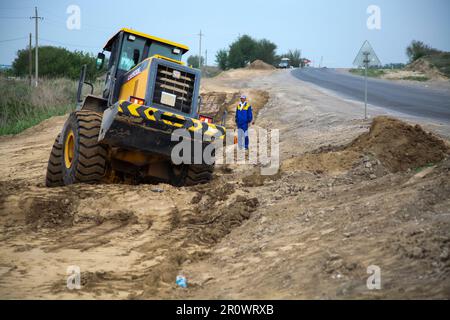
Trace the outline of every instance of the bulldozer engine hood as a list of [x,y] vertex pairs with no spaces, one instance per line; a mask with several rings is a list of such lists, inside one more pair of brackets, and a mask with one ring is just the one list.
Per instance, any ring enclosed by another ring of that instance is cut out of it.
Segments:
[[143,61],[123,75],[121,82],[121,87],[118,100],[126,100],[134,102],[133,99],[138,99],[146,105],[153,106],[159,109],[192,118],[198,118],[198,100],[201,74],[199,70],[188,67],[163,57],[155,56]]

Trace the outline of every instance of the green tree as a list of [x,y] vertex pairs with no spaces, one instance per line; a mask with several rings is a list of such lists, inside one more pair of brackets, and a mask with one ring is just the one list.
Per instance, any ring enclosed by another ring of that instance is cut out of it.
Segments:
[[228,51],[224,49],[220,50],[216,53],[216,62],[221,70],[227,70],[228,68]]
[[301,67],[302,61],[301,55],[301,51],[296,49],[297,50],[289,50],[288,53],[282,55],[281,58],[289,58],[290,60],[290,65],[296,67]]
[[[199,67],[199,56],[197,55],[192,55],[187,59],[187,63],[188,65],[198,69]],[[205,58],[201,57],[202,67],[204,64],[204,59]]]
[[257,43],[253,38],[248,35],[243,35],[230,45],[228,57],[229,67],[232,68],[242,68],[256,59]]
[[272,42],[266,39],[262,39],[257,42],[255,56],[255,58],[263,61],[269,64],[274,65],[276,61],[276,53],[275,53],[277,46]]
[[411,42],[411,44],[407,47],[406,52],[406,53],[411,63],[417,60],[422,57],[434,54],[440,53],[442,52],[438,50],[431,47],[431,46],[427,45],[421,41],[417,41],[415,40]]
[[250,63],[258,59],[263,61],[269,64],[274,65],[276,62],[277,57],[275,52],[277,47],[274,43],[266,39],[256,40],[248,35],[242,35],[230,45],[228,50],[223,49],[218,51],[216,55],[216,61],[220,69],[225,70],[232,68],[241,68],[245,67]]
[[230,45],[227,60],[228,64],[227,68],[241,68],[258,59],[263,61],[269,64],[274,64],[276,60],[276,56],[275,52],[277,45],[266,39],[256,40],[248,35],[243,35]]
[[[55,78],[64,77],[72,79],[78,79],[80,74],[81,66],[85,64],[87,65],[87,79],[93,81],[102,73],[95,66],[95,57],[90,54],[79,51],[71,52],[64,48],[49,46],[43,46],[39,48],[39,75],[48,78]],[[14,75],[23,77],[29,75],[29,53],[28,49],[24,49],[18,51],[12,66]],[[32,71],[34,75],[34,59],[33,60]],[[32,49],[32,55],[34,56],[35,49]]]

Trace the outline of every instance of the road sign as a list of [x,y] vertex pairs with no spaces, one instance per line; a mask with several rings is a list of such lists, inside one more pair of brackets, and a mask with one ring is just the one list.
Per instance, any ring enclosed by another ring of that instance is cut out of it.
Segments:
[[367,84],[367,68],[372,67],[381,66],[381,62],[377,56],[374,50],[368,41],[365,41],[362,46],[360,50],[353,63],[356,67],[364,67],[365,71],[365,114],[364,119],[367,120],[367,89],[368,91]]
[[380,61],[371,45],[368,41],[365,41],[360,50],[353,63],[355,66],[360,67],[372,67],[381,66],[381,61]]

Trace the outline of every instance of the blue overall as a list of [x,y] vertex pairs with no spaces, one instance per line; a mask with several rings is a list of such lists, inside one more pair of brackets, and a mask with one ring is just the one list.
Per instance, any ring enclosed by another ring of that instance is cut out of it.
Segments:
[[252,107],[246,102],[243,104],[239,104],[236,109],[236,115],[235,120],[237,125],[238,131],[238,144],[239,148],[243,148],[247,149],[249,148],[249,144],[248,129],[249,125],[253,120]]

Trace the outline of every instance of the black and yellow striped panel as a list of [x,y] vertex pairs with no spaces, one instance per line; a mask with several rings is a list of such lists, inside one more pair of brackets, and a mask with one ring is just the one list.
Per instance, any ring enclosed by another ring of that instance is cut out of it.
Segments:
[[201,131],[203,135],[214,136],[220,133],[220,139],[224,139],[226,131],[224,127],[218,125],[206,123],[194,118],[187,117],[174,113],[160,110],[156,108],[135,104],[125,100],[118,101],[118,113],[124,115],[138,118],[142,118],[145,122],[151,126],[153,122],[160,122],[175,128],[184,128],[192,132]]

